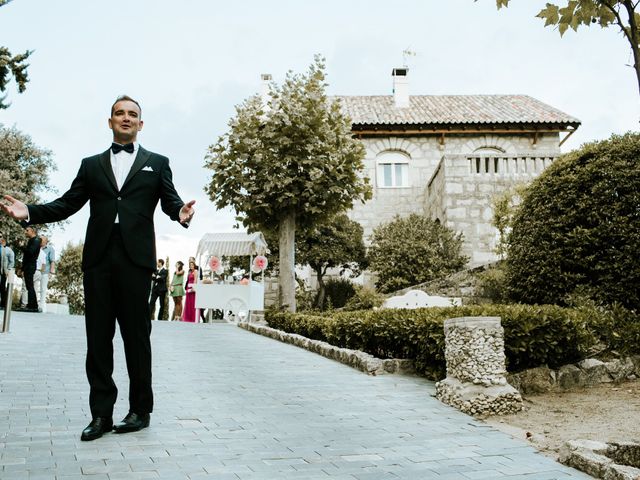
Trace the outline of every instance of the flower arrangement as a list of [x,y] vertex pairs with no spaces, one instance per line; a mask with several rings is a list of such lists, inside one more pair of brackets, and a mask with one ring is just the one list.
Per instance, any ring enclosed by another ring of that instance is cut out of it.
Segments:
[[266,257],[262,255],[259,255],[254,258],[252,267],[252,271],[255,273],[259,273],[267,268],[268,264],[268,261]]

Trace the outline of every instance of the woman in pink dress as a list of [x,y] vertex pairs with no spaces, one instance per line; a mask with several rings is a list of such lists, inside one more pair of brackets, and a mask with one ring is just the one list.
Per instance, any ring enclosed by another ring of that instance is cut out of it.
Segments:
[[193,287],[198,281],[198,272],[196,269],[195,262],[191,261],[189,263],[189,269],[187,275],[185,302],[182,318],[182,321],[195,323],[199,317],[197,309],[195,307],[195,291]]

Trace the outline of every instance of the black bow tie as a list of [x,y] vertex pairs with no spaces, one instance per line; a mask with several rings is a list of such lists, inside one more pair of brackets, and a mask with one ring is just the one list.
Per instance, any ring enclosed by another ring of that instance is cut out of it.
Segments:
[[116,143],[112,143],[111,150],[112,150],[114,154],[118,154],[119,152],[123,150],[128,153],[133,153],[134,151],[134,145],[133,143],[129,143],[125,145],[123,145]]

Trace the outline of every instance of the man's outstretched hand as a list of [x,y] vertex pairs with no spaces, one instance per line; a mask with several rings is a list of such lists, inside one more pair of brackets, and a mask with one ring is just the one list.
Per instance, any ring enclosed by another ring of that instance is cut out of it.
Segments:
[[13,218],[17,220],[26,220],[28,217],[28,209],[26,205],[18,200],[8,195],[3,196],[5,202],[0,202],[0,209],[5,213]]
[[193,205],[195,204],[195,200],[191,200],[191,201],[185,204],[181,209],[179,213],[179,219],[181,224],[188,225],[190,222],[195,212]]

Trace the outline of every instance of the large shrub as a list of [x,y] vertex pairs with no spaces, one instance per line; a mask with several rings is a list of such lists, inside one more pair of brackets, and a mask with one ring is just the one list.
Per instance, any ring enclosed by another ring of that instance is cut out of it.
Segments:
[[331,278],[324,284],[325,291],[323,301],[320,307],[323,311],[330,306],[333,308],[341,308],[345,306],[349,299],[355,295],[356,291],[356,286],[349,279],[343,278]]
[[396,216],[392,221],[378,226],[373,232],[368,256],[370,268],[378,274],[377,288],[381,292],[386,293],[440,278],[463,268],[468,259],[461,253],[462,243],[462,235],[455,232],[435,221],[417,214],[412,214],[407,217]]
[[588,293],[597,303],[612,304],[617,302],[632,310],[640,308],[640,181],[640,133],[629,133],[622,136],[614,135],[608,140],[586,144],[579,149],[560,158],[531,184],[514,218],[507,258],[507,279],[511,295],[524,303],[559,303],[577,289]]
[[83,273],[81,268],[83,247],[82,243],[75,245],[69,242],[62,251],[56,263],[56,274],[52,276],[49,287],[53,292],[67,295],[70,313],[80,315],[84,314],[85,310],[83,280]]

